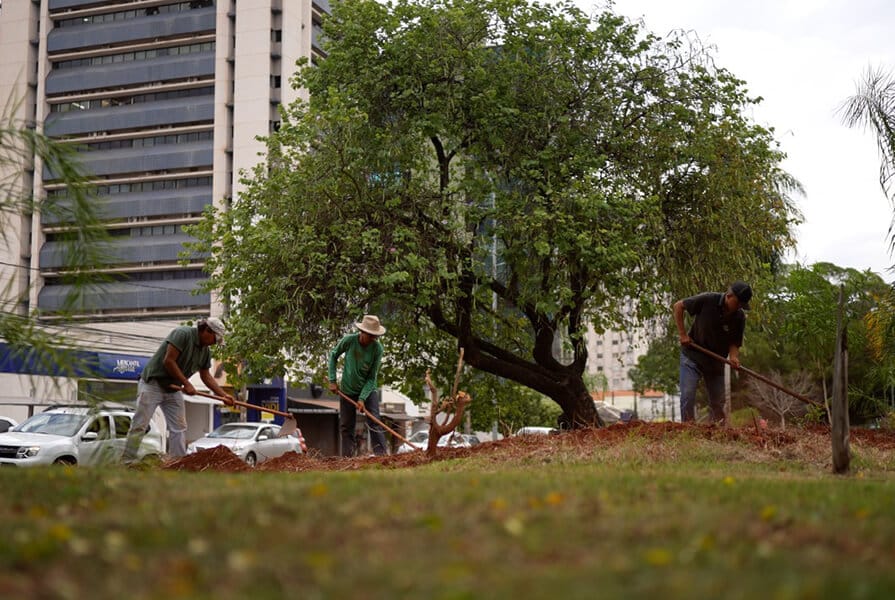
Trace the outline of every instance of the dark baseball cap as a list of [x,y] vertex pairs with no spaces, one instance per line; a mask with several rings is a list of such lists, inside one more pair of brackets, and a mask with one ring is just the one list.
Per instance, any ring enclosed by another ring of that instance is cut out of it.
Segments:
[[731,284],[730,288],[733,294],[738,298],[740,306],[743,310],[750,310],[750,303],[753,293],[751,286],[747,283],[742,281],[737,281]]

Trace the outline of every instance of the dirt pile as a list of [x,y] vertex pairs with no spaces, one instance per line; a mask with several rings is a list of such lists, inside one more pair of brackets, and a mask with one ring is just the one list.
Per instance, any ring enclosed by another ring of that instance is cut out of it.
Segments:
[[252,468],[233,453],[230,449],[223,446],[218,446],[208,449],[203,449],[191,454],[165,462],[161,467],[171,470],[202,471],[208,470],[232,472],[248,471]]
[[[635,421],[627,424],[620,423],[605,428],[585,429],[551,435],[531,435],[517,436],[460,449],[440,448],[434,460],[456,459],[475,456],[496,462],[510,463],[533,458],[549,460],[552,455],[591,456],[596,448],[617,446],[629,440],[645,440],[648,444],[657,445],[685,436],[765,453],[769,457],[804,458],[814,463],[829,461],[830,428],[818,426],[782,430],[753,427],[730,428],[704,424],[654,423]],[[412,468],[433,462],[422,451],[388,456],[350,458],[323,456],[313,449],[306,454],[289,453],[259,465],[255,470],[287,472],[330,471],[348,471],[373,468]],[[233,472],[253,470],[227,449],[217,447],[165,463],[162,468],[197,471],[209,470]],[[895,450],[895,432],[880,430],[852,429],[850,442],[855,448],[887,453]]]

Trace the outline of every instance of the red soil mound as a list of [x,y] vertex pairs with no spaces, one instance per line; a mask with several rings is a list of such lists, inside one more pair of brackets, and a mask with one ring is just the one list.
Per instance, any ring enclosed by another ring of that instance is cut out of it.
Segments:
[[249,466],[229,449],[223,446],[217,446],[213,448],[200,450],[195,453],[168,461],[163,464],[163,469],[194,471],[202,471],[209,470],[235,472],[252,470]]
[[[478,456],[499,462],[513,462],[530,456],[574,452],[584,454],[599,446],[612,446],[633,438],[645,438],[651,442],[661,442],[683,436],[722,443],[741,444],[765,450],[782,450],[809,440],[822,445],[823,438],[829,438],[829,428],[818,426],[791,429],[784,431],[752,427],[730,428],[712,425],[667,422],[653,423],[636,421],[625,424],[620,423],[604,428],[584,429],[552,435],[523,435],[462,449],[439,448],[436,457],[429,459],[424,451],[386,456],[348,458],[324,456],[313,450],[305,454],[289,453],[261,464],[255,470],[298,472],[315,471],[347,471],[372,468],[410,468],[441,460]],[[219,447],[205,450],[165,463],[162,468],[195,471],[210,470],[232,472],[252,470],[228,449]],[[895,432],[882,430],[852,429],[849,436],[853,445],[887,451],[895,450]]]

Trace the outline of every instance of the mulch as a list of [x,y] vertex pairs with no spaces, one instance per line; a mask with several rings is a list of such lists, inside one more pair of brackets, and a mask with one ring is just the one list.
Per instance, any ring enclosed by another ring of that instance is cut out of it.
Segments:
[[[529,457],[572,452],[582,454],[590,452],[597,447],[613,446],[636,437],[649,442],[663,442],[683,436],[723,443],[737,443],[773,452],[801,445],[814,448],[822,447],[824,438],[829,439],[830,429],[824,426],[812,426],[782,430],[770,428],[747,427],[731,428],[707,424],[662,422],[658,423],[633,421],[600,428],[590,428],[549,435],[522,435],[479,444],[470,448],[438,448],[436,456],[429,459],[424,451],[385,456],[357,457],[352,458],[325,456],[312,449],[305,454],[289,453],[263,463],[252,469],[228,449],[221,446],[205,450],[163,463],[161,468],[170,470],[239,472],[250,471],[288,472],[329,471],[350,471],[375,468],[397,469],[412,468],[442,460],[481,457],[498,462],[514,462]],[[895,451],[895,431],[854,428],[850,432],[850,442],[856,446],[885,451]]]

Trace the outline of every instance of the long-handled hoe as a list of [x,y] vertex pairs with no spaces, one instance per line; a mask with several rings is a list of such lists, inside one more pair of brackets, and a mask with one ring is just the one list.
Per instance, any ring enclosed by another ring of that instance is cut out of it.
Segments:
[[707,349],[695,343],[690,342],[689,346],[709,356],[725,363],[729,365],[736,370],[741,371],[765,383],[810,405],[822,406],[820,403],[785,387],[762,375],[743,366],[735,367],[730,360]]
[[[284,437],[295,433],[298,429],[297,422],[294,416],[290,413],[285,412],[248,403],[237,400],[232,401],[236,405],[272,413],[284,417],[284,422],[279,431],[277,437]],[[226,402],[226,398],[212,394],[196,391],[196,395],[198,395],[223,402]],[[174,389],[182,391],[182,387],[176,386],[170,386]]]
[[420,448],[410,442],[404,437],[386,425],[380,420],[375,417],[368,412],[364,410],[362,405],[342,392],[341,390],[337,390],[338,395],[345,400],[353,404],[358,411],[393,435],[395,437],[415,450],[420,450]]

